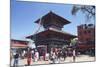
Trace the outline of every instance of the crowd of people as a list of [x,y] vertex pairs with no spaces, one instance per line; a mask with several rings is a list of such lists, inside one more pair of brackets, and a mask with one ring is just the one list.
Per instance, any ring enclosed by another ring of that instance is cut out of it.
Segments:
[[18,51],[9,53],[11,54],[10,57],[11,63],[12,61],[13,59],[13,67],[18,67],[19,60],[27,59],[27,65],[31,65],[32,60],[34,62],[35,62],[39,60],[39,52],[38,51],[30,50],[30,49],[27,51],[24,50],[21,55]]
[[[13,56],[14,62],[13,63],[13,67],[17,67],[18,65],[19,60],[22,59],[27,59],[27,61],[26,61],[28,66],[32,64],[32,62],[35,63],[33,62],[42,61],[40,60],[44,61],[48,61],[53,64],[58,63],[62,62],[60,61],[65,61],[67,56],[68,56],[68,51],[66,51],[65,47],[64,49],[56,48],[51,48],[51,49],[50,53],[47,53],[43,54],[43,56],[40,56],[40,52],[39,54],[38,50],[32,50],[28,49],[27,51],[23,51],[22,55],[20,57],[20,55],[17,50],[16,53],[10,55],[12,55],[11,59]],[[75,63],[75,50],[73,50],[73,60]],[[42,57],[42,59],[40,58]],[[26,65],[26,64],[25,63],[25,65]]]
[[52,62],[53,63],[60,63],[62,57],[65,61],[65,59],[67,55],[67,51],[58,49],[56,48],[52,48],[51,51],[50,55],[50,59]]

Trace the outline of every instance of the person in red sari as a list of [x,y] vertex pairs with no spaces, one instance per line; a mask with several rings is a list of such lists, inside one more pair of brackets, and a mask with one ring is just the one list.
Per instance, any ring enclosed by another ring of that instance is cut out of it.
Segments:
[[27,53],[27,64],[30,65],[31,65],[32,55],[31,51],[30,49]]

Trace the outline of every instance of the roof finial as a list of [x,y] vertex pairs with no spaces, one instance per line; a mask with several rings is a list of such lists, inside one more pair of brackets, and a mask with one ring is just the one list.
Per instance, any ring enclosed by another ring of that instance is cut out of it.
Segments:
[[52,10],[50,10],[50,13],[52,13]]

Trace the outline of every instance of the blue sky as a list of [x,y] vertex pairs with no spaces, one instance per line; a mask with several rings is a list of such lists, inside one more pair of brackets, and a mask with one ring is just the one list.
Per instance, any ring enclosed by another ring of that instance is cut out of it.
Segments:
[[[35,21],[41,17],[46,14],[50,11],[52,11],[60,16],[61,16],[66,19],[70,21],[71,21],[71,23],[67,25],[64,26],[63,31],[68,32],[72,34],[77,35],[77,26],[81,24],[84,24],[86,22],[83,14],[80,12],[75,16],[72,15],[71,12],[73,5],[67,4],[55,4],[47,3],[31,2],[22,2],[14,0],[11,0],[11,38],[18,39],[22,39],[29,35],[34,34],[34,33],[39,26],[37,26],[39,25],[33,22]],[[43,30],[42,27],[41,30]]]

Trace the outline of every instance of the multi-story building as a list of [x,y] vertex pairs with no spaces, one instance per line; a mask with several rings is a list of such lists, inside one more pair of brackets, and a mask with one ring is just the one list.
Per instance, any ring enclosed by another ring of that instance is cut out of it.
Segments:
[[79,51],[80,51],[87,52],[85,51],[91,52],[91,49],[93,53],[95,49],[95,28],[94,24],[83,24],[79,26],[78,26],[77,30],[78,28],[78,47]]
[[28,41],[22,40],[11,39],[11,50],[13,53],[17,51],[21,54],[23,51],[23,50],[27,50],[28,45]]

